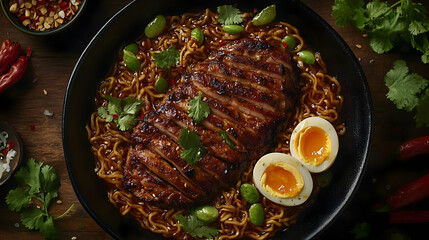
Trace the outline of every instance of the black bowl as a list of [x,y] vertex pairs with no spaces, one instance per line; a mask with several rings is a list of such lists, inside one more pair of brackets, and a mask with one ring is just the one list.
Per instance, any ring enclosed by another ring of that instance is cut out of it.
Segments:
[[77,11],[73,17],[57,27],[44,31],[38,31],[31,29],[26,26],[24,26],[22,22],[15,13],[10,12],[9,0],[0,0],[0,4],[3,10],[3,11],[10,22],[18,29],[23,32],[36,36],[46,36],[58,33],[66,29],[75,22],[78,17],[80,16],[83,11],[83,10],[86,5],[86,0],[81,0],[81,3]]
[[[208,7],[214,10],[221,4],[217,1],[174,1],[159,0],[155,1],[134,1],[119,12],[99,31],[82,54],[72,73],[66,93],[63,114],[63,145],[70,178],[77,196],[84,207],[100,226],[115,238],[122,239],[159,239],[160,236],[143,229],[132,219],[120,215],[118,209],[108,202],[105,184],[94,173],[95,166],[85,128],[95,107],[93,101],[98,83],[107,76],[117,57],[118,50],[127,43],[137,40],[143,34],[145,25],[157,14],[174,15],[197,11]],[[307,7],[296,0],[275,1],[277,8],[277,19],[291,23],[298,28],[301,34],[311,47],[322,54],[331,75],[337,77],[342,85],[342,93],[345,99],[341,115],[347,126],[347,133],[340,138],[340,149],[338,157],[332,168],[333,182],[326,188],[322,189],[314,199],[314,203],[303,211],[296,223],[286,230],[276,234],[272,239],[307,239],[316,237],[332,223],[345,207],[356,191],[365,169],[372,137],[373,119],[372,103],[366,79],[358,61],[342,38],[322,19]],[[230,5],[238,2],[238,7],[243,10],[261,9],[272,2],[253,1],[231,1]]]

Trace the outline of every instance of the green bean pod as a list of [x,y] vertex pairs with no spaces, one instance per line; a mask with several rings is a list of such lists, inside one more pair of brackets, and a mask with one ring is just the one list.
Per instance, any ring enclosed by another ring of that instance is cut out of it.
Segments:
[[230,34],[234,34],[241,33],[244,29],[245,28],[240,25],[223,25],[222,29],[226,32]]
[[145,35],[149,38],[153,38],[159,36],[163,31],[166,25],[166,20],[164,16],[162,15],[158,15],[146,26],[145,31]]
[[275,5],[271,5],[267,7],[266,7],[253,18],[252,22],[254,26],[258,26],[267,24],[271,22],[275,19],[276,15],[276,10]]
[[302,61],[306,64],[307,64],[311,65],[315,63],[315,57],[314,53],[308,50],[303,50],[297,53],[297,54]]
[[256,204],[252,204],[249,209],[249,217],[251,222],[256,226],[261,226],[263,223],[265,218],[264,213],[264,209],[262,205],[258,203],[254,203]]
[[198,217],[197,218],[205,223],[211,223],[215,221],[218,217],[218,210],[214,207],[209,205],[205,205],[203,206],[198,207],[194,210],[194,214]]
[[191,38],[195,39],[199,47],[200,45],[201,47],[201,43],[202,44],[204,39],[204,35],[201,29],[197,28],[196,28],[191,31]]
[[135,54],[137,53],[139,49],[137,44],[135,43],[130,43],[132,44],[127,44],[129,45],[125,46],[124,50],[130,51],[131,52]]
[[123,52],[124,53],[123,58],[124,62],[126,67],[133,71],[138,71],[140,68],[141,63],[140,62],[137,58],[133,53],[129,51],[124,49]]
[[252,185],[248,183],[245,183],[240,186],[240,193],[243,198],[248,202],[252,204],[258,202],[259,198],[259,193],[257,189]]
[[161,77],[157,79],[155,83],[155,89],[157,93],[165,93],[167,90],[169,85],[167,80],[165,78]]
[[296,44],[295,38],[291,36],[285,36],[282,41],[284,43],[287,45],[286,48],[287,51],[289,52],[293,50],[295,48]]

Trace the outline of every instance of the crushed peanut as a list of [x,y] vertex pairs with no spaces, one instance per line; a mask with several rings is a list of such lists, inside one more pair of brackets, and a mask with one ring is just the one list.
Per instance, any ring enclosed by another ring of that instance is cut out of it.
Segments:
[[71,19],[75,15],[79,8],[81,4],[81,0],[10,0],[9,3],[9,11],[16,14],[24,26],[25,26],[32,30],[40,31],[44,31],[58,27]]

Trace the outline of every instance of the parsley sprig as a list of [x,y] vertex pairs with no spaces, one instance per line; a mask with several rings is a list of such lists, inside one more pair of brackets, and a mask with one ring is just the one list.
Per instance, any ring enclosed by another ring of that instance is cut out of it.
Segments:
[[161,68],[169,69],[169,68],[178,64],[179,62],[180,54],[174,45],[166,50],[156,53],[153,54],[153,57],[155,61],[155,65]]
[[138,123],[137,115],[140,111],[144,103],[140,100],[130,97],[123,99],[117,98],[107,95],[102,96],[109,101],[107,108],[102,106],[98,108],[98,114],[108,122],[113,122],[119,127],[121,131],[126,131],[134,127]]
[[236,8],[231,5],[223,5],[217,7],[217,11],[219,14],[218,18],[218,22],[223,25],[226,25],[239,24],[242,22],[243,22],[242,14],[240,14],[240,10]]
[[202,92],[200,91],[198,96],[194,98],[189,101],[188,112],[188,116],[192,118],[193,118],[194,122],[198,124],[203,120],[208,117],[210,113],[210,109],[209,105],[205,102],[202,101]]
[[196,133],[192,131],[187,128],[185,128],[180,132],[179,139],[179,146],[183,148],[183,150],[180,155],[182,159],[186,161],[189,165],[195,165],[202,157],[206,152],[206,150],[200,140],[200,138]]
[[193,237],[198,236],[196,237],[203,238],[212,239],[217,235],[219,230],[213,226],[209,226],[204,222],[198,219],[194,212],[189,215],[180,215],[182,214],[175,215],[176,220],[178,220],[181,227],[188,233]]
[[386,85],[389,89],[387,96],[396,106],[399,109],[403,109],[407,111],[412,111],[413,109],[417,109],[416,113],[414,117],[417,127],[425,126],[429,128],[429,80],[426,79],[419,75],[414,73],[410,73],[405,61],[401,60],[396,60],[393,67],[387,74],[384,79]]
[[48,239],[58,238],[59,232],[57,228],[54,224],[54,220],[61,218],[70,212],[74,205],[73,203],[70,208],[60,216],[51,216],[49,213],[49,209],[51,201],[58,196],[58,190],[60,186],[60,181],[56,173],[54,168],[46,164],[42,167],[43,163],[40,162],[36,162],[34,158],[30,158],[27,162],[26,166],[21,167],[15,175],[15,178],[19,184],[17,188],[10,190],[6,197],[6,202],[10,210],[19,212],[21,210],[21,221],[28,229],[35,230],[39,230],[43,236]]
[[425,7],[420,3],[415,3],[410,0],[401,0],[391,5],[387,2],[382,2],[378,0],[369,1],[364,7],[364,0],[335,0],[332,14],[336,21],[336,25],[343,27],[350,24],[367,33],[371,37],[370,44],[373,50],[379,54],[387,52],[404,42],[411,44],[412,47],[422,53],[421,59],[423,63],[429,63],[429,42],[427,32],[429,32],[429,19],[426,13]]

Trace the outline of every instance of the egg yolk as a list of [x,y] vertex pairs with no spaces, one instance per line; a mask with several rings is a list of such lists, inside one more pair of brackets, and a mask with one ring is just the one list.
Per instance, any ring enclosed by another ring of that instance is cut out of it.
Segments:
[[279,163],[270,164],[265,170],[261,178],[262,185],[269,194],[276,197],[285,198],[289,198],[298,196],[304,186],[304,182],[302,176],[296,168],[286,163],[281,162]]
[[298,137],[297,146],[299,155],[300,155],[302,160],[313,165],[318,166],[324,162],[328,157],[331,151],[331,141],[327,133],[323,129],[314,126],[310,126],[301,131]]

